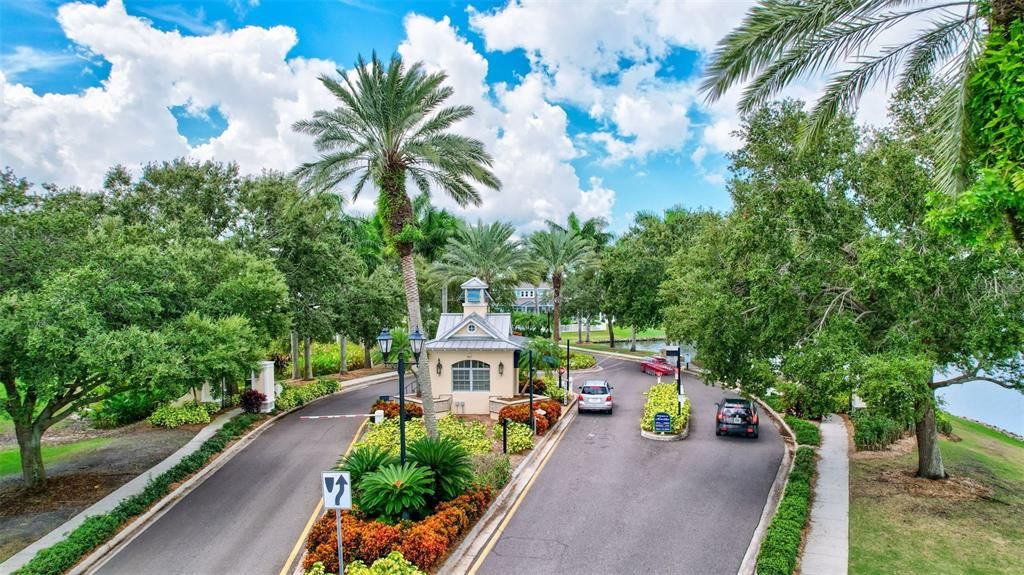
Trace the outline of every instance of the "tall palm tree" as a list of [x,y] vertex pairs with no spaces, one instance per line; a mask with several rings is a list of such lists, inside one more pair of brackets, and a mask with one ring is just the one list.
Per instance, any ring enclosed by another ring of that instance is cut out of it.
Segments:
[[601,217],[593,217],[581,222],[579,218],[575,212],[570,212],[567,221],[567,227],[551,220],[545,220],[549,228],[556,228],[565,231],[572,231],[588,240],[592,243],[595,252],[600,252],[610,243],[613,237],[611,233],[606,231],[609,224],[608,219]]
[[431,204],[429,195],[421,194],[414,199],[413,204],[416,225],[421,235],[415,245],[415,252],[420,254],[429,262],[436,262],[443,253],[447,242],[457,234],[461,221],[456,216],[444,209],[440,209]]
[[578,233],[553,226],[547,230],[535,232],[529,239],[531,250],[537,262],[541,266],[543,278],[551,280],[553,300],[553,325],[552,334],[555,341],[560,341],[560,321],[561,291],[565,275],[590,263],[594,257],[593,244]]
[[[481,141],[449,132],[452,125],[474,114],[471,106],[441,106],[454,93],[443,72],[426,73],[418,61],[407,68],[397,54],[386,66],[374,54],[369,62],[359,57],[353,70],[337,79],[324,74],[319,80],[340,101],[337,109],[316,111],[312,119],[296,122],[293,129],[314,137],[319,160],[301,165],[295,173],[310,190],[324,191],[351,185],[351,197],[356,198],[368,182],[378,189],[377,208],[385,227],[385,233],[400,257],[410,330],[425,327],[422,319],[413,253],[414,243],[418,237],[412,201],[406,190],[407,182],[412,182],[422,194],[429,194],[432,186],[454,199],[460,206],[479,205],[481,199],[475,184],[498,190],[501,184],[491,169],[493,160]],[[428,436],[437,437],[436,420],[426,354],[422,354],[419,361],[418,377],[423,395],[424,421]]]
[[523,243],[512,238],[516,230],[510,223],[496,222],[485,224],[480,220],[474,225],[461,225],[456,236],[449,241],[446,251],[434,267],[447,281],[460,282],[477,276],[491,287],[492,292],[512,287],[521,280],[533,278],[535,275],[530,255],[524,248]]
[[[741,25],[721,40],[707,69],[702,88],[710,102],[721,98],[731,87],[747,82],[738,106],[745,114],[767,102],[793,81],[843,64],[853,64],[834,75],[809,118],[802,138],[805,146],[817,140],[832,120],[842,113],[853,112],[866,89],[882,79],[900,91],[927,83],[937,83],[941,89],[934,127],[939,137],[937,148],[937,185],[942,192],[957,193],[969,183],[964,175],[969,156],[967,135],[970,119],[964,110],[968,99],[968,80],[993,24],[1001,26],[1024,17],[1024,0],[989,0],[990,10],[983,10],[977,0],[943,2],[932,4],[894,0],[763,0],[747,14]],[[910,18],[930,18],[929,27],[903,37],[870,56],[863,56],[883,32]]]

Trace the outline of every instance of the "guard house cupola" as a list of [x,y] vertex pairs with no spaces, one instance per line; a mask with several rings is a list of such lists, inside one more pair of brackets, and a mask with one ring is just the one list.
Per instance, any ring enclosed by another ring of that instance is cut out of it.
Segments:
[[476,314],[482,317],[486,318],[488,313],[488,299],[489,301],[488,285],[478,278],[474,277],[460,285],[463,290],[463,317],[467,317],[471,314]]

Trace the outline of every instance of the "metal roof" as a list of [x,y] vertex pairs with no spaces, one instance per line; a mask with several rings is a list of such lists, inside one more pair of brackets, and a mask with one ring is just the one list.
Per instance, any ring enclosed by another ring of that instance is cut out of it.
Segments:
[[454,338],[445,340],[434,340],[426,343],[426,348],[433,350],[494,350],[517,349],[520,347],[510,341],[488,339],[490,338]]
[[478,288],[485,289],[489,287],[488,284],[476,277],[473,277],[459,286],[463,289]]

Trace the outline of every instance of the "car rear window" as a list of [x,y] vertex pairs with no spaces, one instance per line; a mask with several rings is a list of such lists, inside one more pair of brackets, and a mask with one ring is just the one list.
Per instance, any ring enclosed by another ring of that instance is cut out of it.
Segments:
[[723,414],[726,416],[751,416],[751,411],[749,408],[740,406],[729,406],[727,405],[724,409]]
[[603,386],[583,386],[582,393],[586,395],[596,395],[607,394],[607,388]]

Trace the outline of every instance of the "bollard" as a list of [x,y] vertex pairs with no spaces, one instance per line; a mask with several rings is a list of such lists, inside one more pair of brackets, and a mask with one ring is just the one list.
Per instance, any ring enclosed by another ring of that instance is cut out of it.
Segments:
[[379,409],[374,412],[374,423],[377,424],[381,423],[384,419],[384,411],[380,409]]
[[503,453],[507,455],[507,437],[508,419],[506,418],[502,420],[502,443]]

